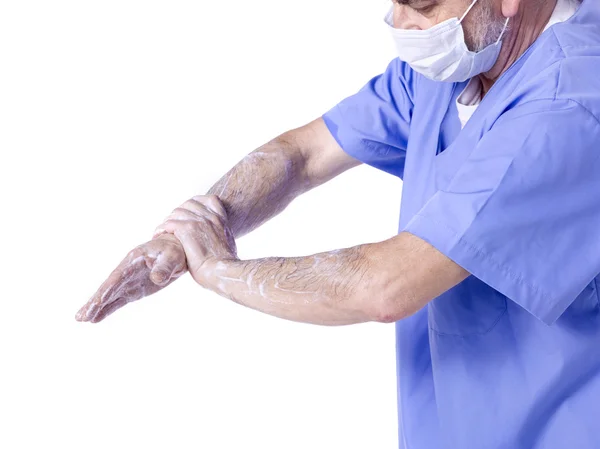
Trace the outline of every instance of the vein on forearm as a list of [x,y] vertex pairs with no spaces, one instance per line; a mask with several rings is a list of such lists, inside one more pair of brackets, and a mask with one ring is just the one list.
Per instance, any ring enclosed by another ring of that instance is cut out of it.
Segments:
[[336,325],[359,323],[372,320],[371,306],[365,292],[369,290],[374,279],[370,272],[370,262],[365,253],[365,245],[337,250],[304,257],[272,257],[254,260],[219,262],[210,277],[209,287],[218,293],[248,307],[286,319],[317,324]]
[[280,136],[246,156],[226,174],[209,190],[208,194],[213,194],[218,196],[222,202],[228,215],[230,228],[236,238],[243,236],[278,214],[285,209],[293,199],[310,188],[304,169],[304,160],[300,152],[295,149],[298,143],[291,137],[285,138]]

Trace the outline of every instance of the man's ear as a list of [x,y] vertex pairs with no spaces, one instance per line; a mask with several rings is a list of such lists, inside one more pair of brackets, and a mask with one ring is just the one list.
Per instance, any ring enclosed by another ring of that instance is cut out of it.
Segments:
[[502,15],[507,18],[511,18],[515,16],[518,12],[521,1],[522,0],[501,0],[501,3]]

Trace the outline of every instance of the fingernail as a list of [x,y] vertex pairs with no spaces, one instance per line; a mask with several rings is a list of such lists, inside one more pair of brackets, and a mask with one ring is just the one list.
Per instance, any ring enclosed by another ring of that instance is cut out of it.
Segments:
[[168,279],[169,275],[170,274],[163,271],[156,271],[151,273],[151,280],[156,284],[162,284]]

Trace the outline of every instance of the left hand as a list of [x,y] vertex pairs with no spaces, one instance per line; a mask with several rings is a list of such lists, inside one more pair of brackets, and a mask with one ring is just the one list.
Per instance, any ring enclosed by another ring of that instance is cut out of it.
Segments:
[[186,255],[188,270],[196,282],[206,287],[204,274],[203,270],[221,260],[237,260],[237,249],[233,234],[229,226],[226,211],[220,199],[215,195],[204,195],[193,197],[174,210],[161,225],[156,228],[154,236],[166,233],[174,234],[181,243]]
[[170,234],[163,234],[135,248],[126,256],[92,297],[79,311],[75,317],[79,321],[99,322],[118,309],[129,303],[150,295],[162,289],[179,277],[187,270],[185,253],[181,244],[175,236]]

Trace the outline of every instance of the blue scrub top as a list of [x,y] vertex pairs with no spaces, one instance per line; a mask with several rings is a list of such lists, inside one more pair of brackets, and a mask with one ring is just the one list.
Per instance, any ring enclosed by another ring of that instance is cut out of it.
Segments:
[[455,100],[467,83],[441,83],[428,80],[397,59],[356,94],[341,102],[322,117],[343,150],[358,160],[404,179],[399,232],[406,231],[422,238],[472,274],[466,280],[439,297],[415,315],[396,323],[397,375],[400,449],[600,449],[600,315],[598,286],[600,268],[600,6],[596,0],[586,0],[568,21],[550,27],[493,86],[462,131]]

